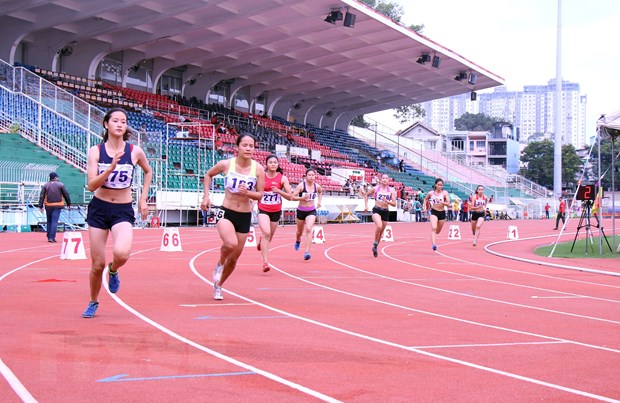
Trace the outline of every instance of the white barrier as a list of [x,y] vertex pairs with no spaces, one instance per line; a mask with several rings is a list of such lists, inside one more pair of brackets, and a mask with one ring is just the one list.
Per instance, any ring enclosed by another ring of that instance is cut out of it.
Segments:
[[86,259],[85,249],[81,233],[79,232],[65,232],[63,238],[61,248],[61,252],[60,259],[69,260]]
[[179,229],[177,228],[165,228],[162,237],[160,251],[172,252],[173,251],[182,251],[181,239]]
[[393,229],[392,229],[391,225],[387,225],[386,228],[385,228],[381,238],[381,241],[386,242],[392,242],[395,240],[394,237]]

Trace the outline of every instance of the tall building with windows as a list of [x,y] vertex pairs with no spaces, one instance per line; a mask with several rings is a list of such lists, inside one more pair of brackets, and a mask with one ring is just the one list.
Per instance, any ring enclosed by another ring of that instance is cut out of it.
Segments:
[[[546,85],[533,85],[525,86],[523,91],[509,91],[504,87],[496,87],[492,93],[478,93],[478,101],[471,101],[469,93],[427,102],[421,104],[427,113],[422,122],[442,133],[455,130],[454,120],[466,113],[482,113],[510,123],[519,128],[522,141],[526,142],[530,136],[555,132],[555,80],[551,79]],[[573,144],[577,149],[587,144],[585,120],[586,116],[587,96],[580,94],[580,85],[563,80],[561,105],[563,144]]]

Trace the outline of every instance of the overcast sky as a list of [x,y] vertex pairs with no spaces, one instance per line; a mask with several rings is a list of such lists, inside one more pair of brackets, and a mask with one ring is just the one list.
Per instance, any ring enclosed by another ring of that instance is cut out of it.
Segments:
[[[524,85],[544,85],[555,76],[556,66],[557,18],[557,0],[397,0],[406,10],[401,22],[405,24],[424,24],[423,34],[429,38],[503,78],[509,90],[521,91]],[[620,0],[562,0],[562,79],[580,84],[581,93],[588,96],[587,111],[586,138],[594,134],[597,120],[601,115],[620,109],[620,53],[617,43],[620,25]],[[394,129],[403,128],[397,121],[391,118],[392,112],[368,115]]]

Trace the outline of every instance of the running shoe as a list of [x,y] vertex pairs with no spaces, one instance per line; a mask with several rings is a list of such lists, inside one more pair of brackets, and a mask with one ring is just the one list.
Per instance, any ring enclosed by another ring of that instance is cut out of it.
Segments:
[[224,267],[218,262],[213,272],[213,282],[218,284],[221,279]]
[[112,262],[110,262],[108,266],[108,281],[109,289],[111,293],[115,293],[119,290],[120,286],[120,281],[118,271],[114,272],[111,271]]
[[437,247],[434,243],[432,246],[433,251],[436,251],[437,249]]
[[267,272],[270,271],[270,267],[268,263],[264,263],[263,266],[262,272],[263,270],[263,272]]
[[309,260],[311,257],[311,255],[307,252],[305,252],[304,255],[304,260]]
[[213,299],[216,300],[223,300],[222,291],[222,287],[216,283],[214,283],[214,294]]
[[477,242],[475,239],[473,242],[473,246],[477,246]]
[[82,317],[85,318],[90,318],[94,317],[99,303],[97,302],[90,301],[85,311],[83,312]]
[[300,241],[296,241],[294,245],[295,252],[296,251],[298,251],[300,247]]
[[375,241],[375,243],[373,243],[372,252],[374,257],[377,257],[378,256],[378,252],[377,249],[378,245]]
[[263,236],[259,237],[256,248],[257,248],[258,251],[261,251],[262,246],[261,245],[262,241],[262,237]]

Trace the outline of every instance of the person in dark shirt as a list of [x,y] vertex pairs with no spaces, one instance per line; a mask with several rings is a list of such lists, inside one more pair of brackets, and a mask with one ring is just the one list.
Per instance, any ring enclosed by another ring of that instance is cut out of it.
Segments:
[[63,183],[58,180],[58,176],[56,172],[51,172],[49,175],[49,181],[41,189],[39,201],[39,207],[42,212],[45,206],[47,220],[46,233],[48,242],[53,243],[58,242],[55,240],[60,214],[66,203],[67,207],[70,207],[71,203],[70,196]]

